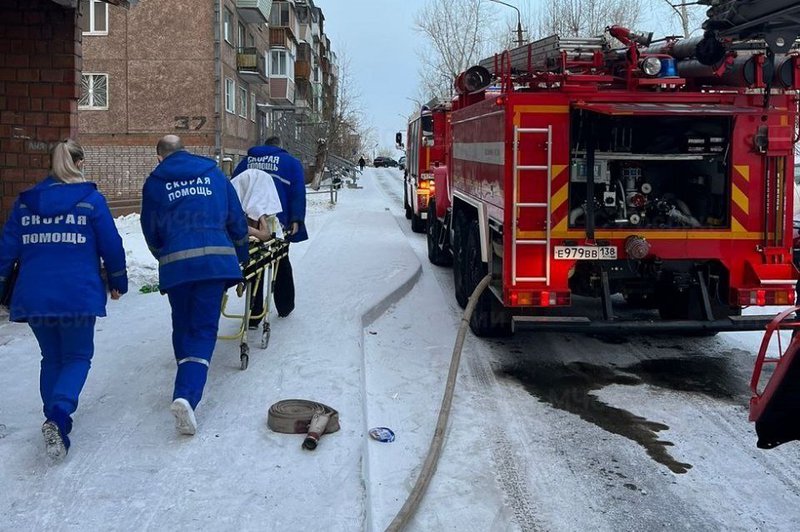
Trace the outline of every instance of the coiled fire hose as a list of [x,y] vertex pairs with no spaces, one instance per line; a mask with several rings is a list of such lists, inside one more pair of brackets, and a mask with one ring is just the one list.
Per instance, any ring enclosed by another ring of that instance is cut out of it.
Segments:
[[385,532],[399,532],[405,529],[418,507],[436,468],[446,433],[446,428],[449,417],[464,340],[469,322],[479,298],[491,281],[491,274],[487,274],[478,284],[470,297],[466,308],[462,317],[453,351],[445,389],[434,434],[425,460],[417,480],[404,504],[387,528]]
[[268,427],[275,432],[291,434],[307,434],[302,445],[304,449],[311,450],[315,449],[320,438],[323,434],[339,431],[339,412],[326,405],[309,400],[293,399],[279,401],[271,406],[268,412]]

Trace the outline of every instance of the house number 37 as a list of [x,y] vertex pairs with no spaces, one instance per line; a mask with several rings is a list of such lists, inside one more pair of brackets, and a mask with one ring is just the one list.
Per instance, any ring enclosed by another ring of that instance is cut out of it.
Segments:
[[207,120],[207,116],[174,116],[175,124],[175,129],[180,130],[187,130],[191,129],[195,130],[199,130],[206,124]]

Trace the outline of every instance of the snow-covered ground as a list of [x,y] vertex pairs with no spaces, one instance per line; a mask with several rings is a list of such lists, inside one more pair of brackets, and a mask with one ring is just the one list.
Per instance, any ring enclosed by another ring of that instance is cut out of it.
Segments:
[[[109,302],[109,317],[98,322],[94,363],[75,420],[71,451],[65,463],[54,466],[45,461],[40,431],[41,409],[37,388],[39,355],[35,340],[25,324],[0,324],[0,355],[5,367],[0,377],[0,530],[193,529],[299,530],[322,527],[327,530],[359,530],[366,519],[364,456],[367,445],[382,445],[366,438],[363,339],[364,326],[411,287],[421,268],[378,189],[364,177],[364,189],[341,189],[337,206],[330,206],[326,194],[310,195],[307,220],[311,241],[291,247],[297,290],[297,309],[286,319],[273,316],[271,343],[266,351],[259,351],[254,337],[249,370],[240,371],[237,342],[220,341],[215,352],[204,399],[197,411],[200,433],[192,439],[176,435],[168,408],[175,365],[170,346],[169,304],[159,293],[140,294],[135,287],[155,282],[155,265],[142,239],[135,215],[118,220],[128,253],[132,285],[130,293],[117,302]],[[326,403],[341,411],[341,432],[325,436],[316,452],[301,451],[302,437],[271,433],[265,423],[269,405],[287,398],[309,398]],[[220,333],[232,333],[239,323],[223,317]]]
[[[357,189],[343,188],[334,207],[326,194],[309,195],[309,242],[291,246],[297,291],[297,310],[288,318],[273,317],[269,349],[260,352],[253,336],[249,370],[240,371],[237,342],[218,342],[204,399],[198,410],[199,433],[193,438],[176,435],[169,409],[175,366],[170,343],[169,304],[159,293],[141,294],[136,288],[157,281],[155,264],[142,240],[136,215],[117,220],[127,251],[132,292],[109,306],[109,317],[98,322],[94,364],[76,416],[72,450],[64,463],[52,466],[45,458],[40,432],[41,408],[37,390],[39,352],[34,338],[24,324],[0,324],[0,530],[383,530],[400,508],[417,475],[434,428],[461,311],[452,298],[452,272],[426,263],[424,236],[411,233],[402,211],[401,175],[394,169],[367,169]],[[800,447],[790,444],[767,453],[756,450],[753,431],[746,418],[746,377],[760,334],[721,335],[713,339],[633,340],[616,346],[595,338],[525,333],[508,340],[482,341],[468,335],[445,447],[436,473],[410,529],[482,531],[529,530],[800,530]],[[316,452],[302,451],[301,436],[272,433],[266,426],[266,411],[273,402],[301,397],[327,403],[340,411],[342,430],[323,437]],[[366,433],[374,425],[394,428],[397,439],[388,445],[371,440]],[[220,333],[231,333],[239,324],[223,317]]]

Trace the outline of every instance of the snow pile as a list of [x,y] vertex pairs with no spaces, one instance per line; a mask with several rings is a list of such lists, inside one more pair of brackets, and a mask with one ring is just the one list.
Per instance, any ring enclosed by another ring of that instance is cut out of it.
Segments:
[[123,240],[123,245],[126,251],[126,259],[130,290],[136,290],[143,286],[158,284],[158,263],[150,252],[142,234],[139,214],[135,213],[117,218],[115,222],[118,230]]

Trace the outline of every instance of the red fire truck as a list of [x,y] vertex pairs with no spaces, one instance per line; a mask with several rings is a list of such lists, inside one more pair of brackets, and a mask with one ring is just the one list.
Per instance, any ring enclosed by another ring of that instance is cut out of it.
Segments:
[[[409,121],[407,133],[406,166],[404,173],[404,203],[406,218],[411,220],[412,230],[420,233],[425,232],[429,198],[433,194],[434,178],[434,169],[445,164],[447,156],[445,137],[450,107],[450,103],[441,103],[434,100],[425,105]],[[402,135],[398,134],[397,146],[402,146]]]
[[792,261],[793,160],[800,81],[800,61],[795,53],[774,53],[767,40],[734,42],[712,36],[650,44],[653,34],[643,35],[612,26],[605,37],[568,39],[552,36],[488,58],[456,79],[457,96],[430,129],[409,126],[409,145],[442,150],[448,162],[434,167],[409,159],[419,193],[422,174],[435,176],[432,202],[409,193],[414,217],[429,209],[427,238],[432,263],[453,263],[455,295],[461,306],[487,272],[492,274],[491,286],[480,299],[469,324],[477,335],[509,334],[516,327],[569,331],[693,331],[703,333],[763,329],[773,315],[741,315],[744,307],[793,304],[798,273]]

